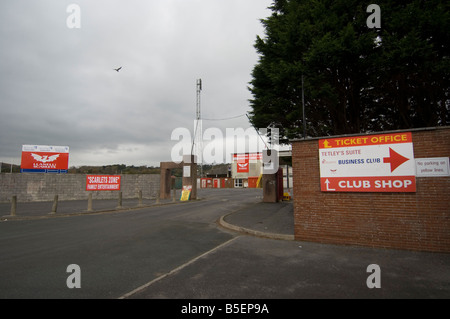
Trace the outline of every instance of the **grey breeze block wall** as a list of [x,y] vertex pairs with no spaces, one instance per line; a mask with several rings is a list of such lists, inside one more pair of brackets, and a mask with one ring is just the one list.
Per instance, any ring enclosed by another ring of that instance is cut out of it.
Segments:
[[[92,195],[93,199],[115,199],[118,195],[118,191],[86,191],[86,174],[80,174],[20,173],[21,174],[2,173],[0,176],[0,202],[10,202],[13,195],[17,196],[17,202],[44,201],[52,201],[57,194],[59,200],[78,200],[87,199],[90,192]],[[159,193],[160,178],[160,174],[125,174],[121,175],[121,190],[123,198],[138,198],[138,191],[142,191],[143,198],[150,199],[156,198]]]

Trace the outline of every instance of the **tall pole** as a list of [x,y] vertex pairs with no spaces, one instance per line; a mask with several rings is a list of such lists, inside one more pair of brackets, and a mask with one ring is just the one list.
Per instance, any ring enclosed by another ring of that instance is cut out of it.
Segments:
[[200,163],[200,177],[203,177],[203,168],[202,149],[203,145],[202,144],[202,137],[203,139],[202,132],[201,109],[200,97],[202,89],[202,80],[198,78],[196,85],[197,98],[196,105],[196,123],[194,140],[195,148],[196,150],[194,155],[197,155],[197,163]]
[[202,81],[203,80],[199,79],[197,81],[197,95],[196,112],[196,118],[198,121],[201,117],[200,97],[200,95],[202,88]]
[[302,100],[303,118],[303,138],[306,139],[306,127],[305,112],[304,95],[304,88],[303,73],[302,75]]

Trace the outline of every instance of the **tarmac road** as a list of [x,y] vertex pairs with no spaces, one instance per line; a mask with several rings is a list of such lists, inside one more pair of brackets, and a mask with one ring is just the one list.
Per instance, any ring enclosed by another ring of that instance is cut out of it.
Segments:
[[[203,200],[120,211],[113,211],[90,214],[85,213],[50,216],[45,210],[41,211],[43,203],[36,203],[37,210],[20,211],[19,215],[24,215],[29,219],[17,220],[10,218],[0,224],[0,298],[117,298],[143,284],[161,275],[231,239],[234,235],[217,227],[216,221],[222,215],[230,212],[240,206],[258,201],[259,192],[242,195],[238,192],[229,192],[228,197],[236,197],[236,201],[227,200],[227,196],[217,198],[211,195],[208,200]],[[66,281],[70,274],[65,271],[70,264],[80,265],[82,285],[80,289],[68,289]],[[73,205],[82,204],[74,200]]]
[[[450,254],[443,254],[349,246],[328,245],[290,240],[278,240],[257,235],[278,233],[287,236],[294,229],[289,227],[293,212],[286,203],[273,204],[261,203],[261,189],[227,190],[199,192],[200,200],[196,201],[90,214],[68,214],[60,218],[36,211],[31,219],[0,221],[0,298],[59,298],[68,299],[72,298],[177,299],[329,299],[394,299],[403,298],[448,299],[450,295]],[[70,274],[66,270],[69,264],[79,264],[81,276],[81,288],[68,289],[66,282]],[[367,280],[372,274],[366,268],[373,264],[379,265],[380,288],[368,288]],[[221,219],[242,229],[255,230],[256,237],[240,231],[234,231],[217,224]]]

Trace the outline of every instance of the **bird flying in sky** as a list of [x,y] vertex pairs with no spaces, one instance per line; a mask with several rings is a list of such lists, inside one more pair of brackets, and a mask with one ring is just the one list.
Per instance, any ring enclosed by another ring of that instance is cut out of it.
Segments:
[[114,69],[114,70],[118,72],[120,71],[122,67],[118,67],[120,68]]

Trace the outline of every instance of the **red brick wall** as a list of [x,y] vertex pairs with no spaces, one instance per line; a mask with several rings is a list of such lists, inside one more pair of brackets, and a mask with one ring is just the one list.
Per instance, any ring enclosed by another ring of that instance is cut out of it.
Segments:
[[[442,252],[450,252],[450,177],[416,177],[416,193],[340,193],[320,192],[320,181],[318,139],[293,141],[294,211],[295,239],[301,241],[357,245],[414,250]],[[415,158],[438,157],[450,157],[450,127],[443,128],[412,131]]]

